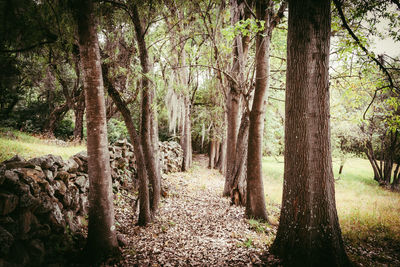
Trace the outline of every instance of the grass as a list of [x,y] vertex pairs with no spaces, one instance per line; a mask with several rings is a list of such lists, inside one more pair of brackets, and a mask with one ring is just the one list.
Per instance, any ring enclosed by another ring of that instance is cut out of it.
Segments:
[[7,128],[0,128],[0,162],[8,159],[17,154],[21,156],[26,159],[28,159],[39,156],[49,154],[59,155],[66,159],[75,154],[83,150],[86,150],[86,147],[82,145],[72,145],[63,146],[52,144],[46,143],[44,139],[39,138],[26,133],[21,132]]
[[[373,172],[367,159],[351,158],[346,161],[341,178],[335,182],[336,198],[336,202],[339,219],[343,235],[346,241],[350,244],[356,246],[370,246],[385,248],[400,249],[400,194],[381,188],[373,179]],[[279,162],[275,159],[271,157],[263,158],[264,188],[267,198],[267,204],[280,204],[282,197],[283,171],[283,158],[278,158]],[[333,168],[335,176],[338,178],[339,160],[333,159]]]

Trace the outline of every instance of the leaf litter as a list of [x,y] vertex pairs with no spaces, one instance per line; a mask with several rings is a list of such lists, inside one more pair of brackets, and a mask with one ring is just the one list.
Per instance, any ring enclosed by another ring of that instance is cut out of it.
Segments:
[[265,257],[266,245],[270,243],[277,230],[273,227],[265,227],[266,231],[262,232],[251,226],[245,216],[243,207],[232,206],[229,199],[222,197],[224,178],[218,171],[206,168],[206,156],[198,156],[192,169],[185,173],[173,173],[165,176],[162,181],[163,188],[167,188],[168,196],[161,200],[160,207],[153,223],[146,227],[140,227],[136,225],[137,217],[132,208],[132,198],[121,196],[116,207],[117,228],[126,244],[122,251],[122,256],[119,262],[110,265],[117,266],[252,266],[262,266],[262,258]]

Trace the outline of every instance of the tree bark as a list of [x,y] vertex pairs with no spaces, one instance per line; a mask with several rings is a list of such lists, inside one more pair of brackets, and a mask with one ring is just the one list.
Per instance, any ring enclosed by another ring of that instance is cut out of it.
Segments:
[[256,14],[259,20],[265,20],[264,31],[257,34],[256,39],[256,80],[253,104],[250,113],[249,138],[248,145],[247,168],[247,189],[246,216],[269,221],[266,210],[262,171],[262,147],[264,123],[265,112],[266,110],[267,92],[269,85],[269,55],[271,35],[270,22],[270,11],[273,5],[273,1],[258,1],[256,5]]
[[84,92],[81,92],[82,95],[83,96],[78,98],[78,102],[75,105],[74,113],[75,115],[75,126],[73,134],[74,135],[73,139],[78,142],[82,142],[83,138],[83,122],[85,109]]
[[152,221],[152,215],[150,209],[150,199],[149,195],[148,182],[148,177],[143,149],[140,136],[138,134],[133,121],[131,112],[128,108],[127,103],[123,101],[119,93],[115,88],[112,83],[110,77],[108,77],[108,70],[106,66],[107,65],[103,65],[104,77],[105,84],[112,99],[123,118],[128,131],[129,136],[134,148],[135,157],[137,161],[138,170],[139,190],[139,207],[138,226],[145,226]]
[[272,252],[281,257],[285,266],[349,266],[349,261],[344,248],[336,209],[330,138],[329,89],[329,74],[330,16],[330,0],[307,0],[303,1],[289,0],[288,47],[286,84],[285,131],[285,150],[284,183],[281,213],[277,236],[272,247]]
[[[233,184],[232,177],[232,173],[234,168],[236,151],[237,139],[240,124],[241,114],[241,106],[243,87],[245,62],[247,54],[243,49],[243,47],[248,48],[248,45],[243,45],[243,43],[249,40],[239,35],[237,35],[234,40],[232,56],[232,67],[231,74],[237,82],[229,81],[229,88],[226,105],[227,111],[227,145],[226,150],[227,160],[226,175],[223,196],[230,196]],[[231,25],[234,25],[243,18],[244,10],[244,3],[239,3],[238,0],[230,0],[231,10]]]
[[215,161],[216,151],[216,141],[212,140],[211,140],[209,144],[209,163],[208,168],[213,169],[215,164],[215,163],[214,159]]
[[97,22],[93,14],[93,4],[91,0],[74,1],[74,7],[77,17],[80,56],[82,61],[83,77],[85,92],[85,98],[87,110],[87,128],[89,129],[87,139],[89,186],[89,221],[88,230],[87,251],[90,258],[96,262],[101,258],[117,251],[118,246],[114,221],[114,212],[111,175],[110,161],[108,149],[106,119],[103,82],[100,60],[100,56],[97,35]]
[[133,5],[132,10],[132,16],[139,48],[140,60],[143,74],[142,83],[142,101],[141,136],[140,134],[146,164],[146,168],[148,170],[148,176],[152,191],[150,208],[153,214],[157,211],[160,199],[161,192],[160,183],[161,178],[158,174],[155,153],[152,143],[152,136],[151,132],[152,126],[151,122],[153,114],[152,108],[154,95],[150,85],[150,82],[146,75],[150,74],[150,64],[146,44],[144,37],[145,32],[139,18],[139,13],[136,5]]
[[246,112],[242,117],[239,131],[238,136],[238,140],[235,153],[235,162],[233,170],[231,176],[232,184],[232,188],[230,194],[231,199],[233,204],[238,205],[246,205],[247,199],[247,183],[246,179],[247,175],[247,157],[248,153],[249,131],[249,114]]

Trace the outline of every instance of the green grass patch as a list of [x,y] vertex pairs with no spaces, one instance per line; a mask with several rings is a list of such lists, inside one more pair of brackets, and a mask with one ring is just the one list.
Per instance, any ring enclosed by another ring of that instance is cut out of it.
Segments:
[[[335,182],[336,202],[339,219],[343,235],[346,241],[355,246],[368,246],[374,243],[376,247],[387,248],[400,243],[400,193],[392,192],[381,187],[373,180],[373,171],[367,159],[351,158],[346,161],[341,177]],[[283,176],[283,158],[277,158],[267,157],[263,159],[264,189],[266,194],[267,208],[274,204],[280,204],[282,196]],[[335,178],[339,177],[338,173],[340,160],[338,159],[333,159],[333,167]]]
[[62,146],[54,144],[48,144],[45,140],[38,137],[33,136],[29,134],[7,128],[0,128],[0,162],[1,162],[10,158],[17,154],[21,156],[26,159],[28,159],[48,154],[60,155],[62,158],[66,159],[75,154],[87,148],[83,145],[72,145]]

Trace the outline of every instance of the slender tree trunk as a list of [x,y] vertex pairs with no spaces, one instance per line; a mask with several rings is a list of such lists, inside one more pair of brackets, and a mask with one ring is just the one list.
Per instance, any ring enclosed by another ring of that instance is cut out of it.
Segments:
[[250,114],[249,137],[247,163],[247,190],[246,213],[247,217],[253,217],[259,219],[268,220],[266,209],[263,184],[262,165],[262,147],[265,111],[266,111],[266,101],[269,79],[269,55],[271,35],[270,26],[270,13],[269,11],[272,7],[273,1],[258,1],[256,5],[256,14],[259,19],[265,21],[265,30],[256,36],[256,79],[254,99]]
[[152,143],[152,136],[151,132],[152,126],[151,122],[153,110],[152,112],[153,97],[149,79],[145,76],[150,73],[150,64],[146,44],[144,37],[145,32],[139,19],[140,17],[136,5],[134,5],[132,9],[133,15],[133,20],[139,49],[142,71],[144,75],[142,79],[142,106],[141,129],[141,138],[146,165],[146,169],[152,171],[147,171],[150,184],[151,182],[152,194],[150,208],[153,213],[157,211],[160,199],[160,193],[161,193],[159,172],[157,171],[157,167],[154,149]]
[[216,151],[216,142],[213,140],[211,140],[209,144],[209,163],[208,167],[213,170],[215,163],[214,159],[215,161]]
[[[74,136],[74,141],[81,142],[82,142],[83,138],[83,123],[85,108],[85,104],[84,97],[79,97],[78,99],[78,103],[75,104],[75,110],[74,108],[75,118],[75,126],[73,134]],[[84,92],[81,92],[82,96],[84,96]]]
[[183,151],[183,156],[182,171],[186,171],[191,167],[192,163],[192,150],[191,131],[190,110],[190,100],[188,96],[184,94],[184,101],[185,107],[183,117],[183,130],[181,136],[181,144]]
[[111,173],[107,134],[105,107],[103,81],[100,60],[100,56],[97,35],[97,23],[93,14],[93,4],[91,0],[74,1],[74,9],[77,15],[79,47],[82,64],[87,112],[87,128],[89,129],[87,139],[89,186],[89,221],[88,230],[87,251],[90,257],[96,262],[101,258],[117,251],[118,246],[114,221],[114,212]]
[[214,164],[214,168],[217,168],[218,160],[219,162],[220,150],[220,143],[219,141],[215,141],[215,151]]
[[152,218],[150,208],[150,199],[149,195],[148,182],[148,177],[143,149],[140,138],[134,125],[131,112],[128,108],[127,103],[123,101],[118,91],[114,87],[108,74],[107,66],[103,63],[104,78],[105,84],[108,90],[108,92],[117,107],[123,118],[129,134],[130,139],[134,147],[134,151],[137,162],[138,169],[139,189],[139,209],[138,226],[145,226],[152,221]]
[[303,1],[289,0],[288,44],[285,119],[285,157],[283,194],[280,221],[276,238],[271,249],[276,254],[282,258],[284,266],[348,266],[349,262],[343,244],[336,208],[333,171],[332,166],[330,137],[329,86],[329,70],[330,18],[330,0],[307,0]]

